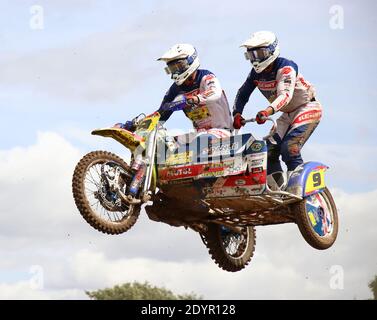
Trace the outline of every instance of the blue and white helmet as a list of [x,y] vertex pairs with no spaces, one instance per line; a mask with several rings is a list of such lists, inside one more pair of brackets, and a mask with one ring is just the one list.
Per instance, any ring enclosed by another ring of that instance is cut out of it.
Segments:
[[163,56],[158,59],[158,61],[164,61],[167,63],[167,67],[165,69],[168,74],[171,74],[171,77],[177,85],[181,85],[200,67],[200,63],[196,49],[192,45],[188,44],[176,44],[166,52]]
[[278,40],[275,34],[269,31],[261,31],[251,34],[253,35],[240,46],[245,47],[247,51],[246,51],[245,55],[247,60],[250,60],[254,68],[257,73],[261,73],[265,69],[278,57],[280,53],[280,49],[278,44]]

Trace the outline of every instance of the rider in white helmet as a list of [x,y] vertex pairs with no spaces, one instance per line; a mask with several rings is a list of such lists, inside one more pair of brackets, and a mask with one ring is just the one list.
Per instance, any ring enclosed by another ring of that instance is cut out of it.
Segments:
[[[173,113],[165,105],[176,100],[180,100],[182,96],[186,97],[187,105],[184,111],[185,115],[191,120],[195,129],[199,131],[205,131],[213,129],[227,129],[225,130],[212,130],[212,134],[230,136],[230,130],[233,130],[231,113],[225,93],[222,89],[219,81],[213,73],[207,70],[199,69],[200,63],[196,49],[191,44],[176,44],[160,57],[157,61],[164,61],[167,65],[165,69],[168,74],[171,74],[171,78],[174,82],[166,94],[158,111],[161,115],[160,121],[167,121]],[[134,129],[132,121],[127,121],[125,124],[119,123],[116,126],[132,131]]]
[[279,57],[280,51],[276,35],[268,31],[261,31],[255,33],[241,45],[246,49],[246,58],[251,61],[253,68],[245,82],[239,90],[235,101],[233,113],[234,119],[234,128],[239,130],[243,125],[242,112],[252,93],[257,87],[268,100],[269,104],[266,109],[259,111],[256,116],[258,124],[263,124],[266,117],[278,112],[282,112],[281,116],[277,121],[277,132],[272,140],[268,142],[269,147],[267,175],[269,185],[276,189],[281,188],[287,182],[279,160],[280,154],[290,172],[303,163],[301,152],[302,147],[319,123],[322,115],[322,107],[315,97],[315,89],[298,71],[298,65],[290,60]]
[[232,118],[227,99],[219,81],[213,73],[207,70],[199,69],[200,63],[196,49],[191,44],[176,44],[157,60],[167,62],[166,70],[168,74],[171,74],[171,78],[174,82],[166,94],[158,111],[161,113],[161,121],[167,121],[173,112],[164,110],[163,109],[164,104],[171,102],[183,95],[186,96],[188,105],[184,110],[185,115],[192,121],[195,129],[200,130],[208,130],[213,128],[224,129],[232,129]]

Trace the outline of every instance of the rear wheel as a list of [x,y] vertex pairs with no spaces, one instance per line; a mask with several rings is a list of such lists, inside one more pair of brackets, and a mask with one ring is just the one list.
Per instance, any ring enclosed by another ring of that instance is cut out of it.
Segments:
[[130,229],[136,223],[140,210],[140,205],[131,205],[124,201],[121,194],[126,195],[132,178],[132,174],[128,165],[119,157],[114,154],[103,151],[96,151],[90,153],[83,157],[77,165],[73,174],[72,189],[75,202],[80,213],[83,217],[91,226],[97,230],[107,234],[120,234]]
[[338,231],[338,215],[335,203],[329,190],[326,188],[321,192],[313,195],[306,198],[294,206],[294,210],[297,224],[302,235],[309,245],[317,249],[322,250],[327,249],[333,245],[337,237]]
[[255,248],[255,231],[254,227],[243,227],[239,228],[239,233],[217,224],[209,224],[207,232],[201,234],[203,240],[208,249],[213,260],[217,263],[220,268],[230,272],[236,272],[242,270],[250,261],[253,255]]

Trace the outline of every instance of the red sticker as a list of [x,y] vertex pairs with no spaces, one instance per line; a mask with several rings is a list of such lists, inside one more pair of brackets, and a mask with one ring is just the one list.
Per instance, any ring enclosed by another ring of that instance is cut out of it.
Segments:
[[292,68],[290,67],[284,67],[282,70],[282,74],[285,75],[289,74],[292,70]]

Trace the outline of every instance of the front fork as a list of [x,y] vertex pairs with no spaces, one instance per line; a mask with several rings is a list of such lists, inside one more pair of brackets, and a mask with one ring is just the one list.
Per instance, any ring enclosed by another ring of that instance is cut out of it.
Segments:
[[[134,162],[133,164],[137,170],[132,180],[130,187],[130,192],[135,199],[139,191],[141,186],[143,186],[142,192],[140,196],[141,202],[146,202],[150,200],[150,195],[149,193],[153,177],[154,163],[156,152],[157,134],[158,130],[157,126],[150,134],[146,145],[146,149],[141,151],[136,149],[134,156]],[[141,155],[145,152],[145,156]]]

